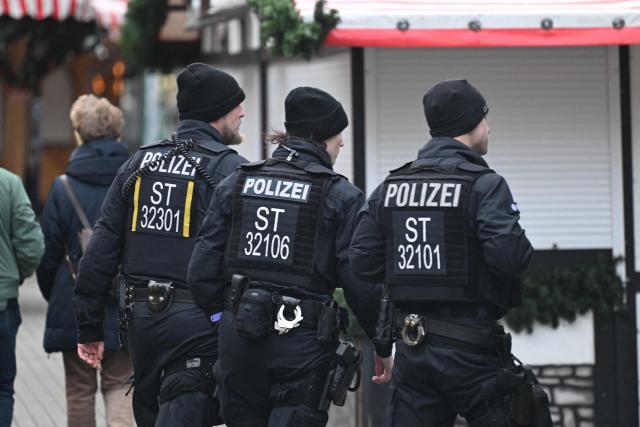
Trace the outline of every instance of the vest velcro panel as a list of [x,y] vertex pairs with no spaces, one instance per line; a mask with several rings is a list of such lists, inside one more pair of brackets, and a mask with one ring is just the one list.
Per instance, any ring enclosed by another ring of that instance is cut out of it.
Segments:
[[384,183],[383,215],[387,238],[386,243],[386,262],[385,273],[390,295],[397,301],[409,301],[430,300],[479,302],[481,285],[477,280],[483,280],[481,249],[468,226],[468,205],[471,189],[475,180],[482,173],[473,173],[459,170],[453,167],[416,167],[411,165],[392,173]]
[[[133,188],[128,197],[129,208],[123,262],[123,273],[133,276],[152,276],[162,279],[172,280],[176,283],[186,283],[187,268],[195,243],[195,235],[202,217],[199,213],[201,192],[206,190],[206,185],[200,176],[181,154],[177,154],[149,168],[142,173],[138,173]],[[168,152],[172,147],[160,145],[142,150],[138,170]],[[211,157],[196,151],[189,152],[204,169],[209,166]]]
[[313,289],[314,261],[314,249],[318,240],[319,230],[319,221],[322,216],[326,186],[329,180],[326,176],[315,176],[298,169],[269,166],[265,166],[258,169],[241,170],[233,197],[231,231],[226,254],[227,273],[245,274],[253,280],[258,280]]

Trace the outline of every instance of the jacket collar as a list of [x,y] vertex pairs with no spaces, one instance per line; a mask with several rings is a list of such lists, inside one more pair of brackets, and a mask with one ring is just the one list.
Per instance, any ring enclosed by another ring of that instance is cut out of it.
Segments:
[[129,154],[125,144],[111,139],[98,139],[89,141],[75,149],[72,154],[66,169],[66,174],[87,183],[99,185],[107,185],[111,183],[119,168],[126,160]]
[[183,138],[186,139],[191,138],[197,141],[215,141],[222,144],[222,135],[218,130],[209,124],[198,120],[188,119],[180,121],[176,130],[179,138]]
[[198,120],[189,119],[180,121],[176,131],[180,139],[192,139],[197,142],[199,146],[217,153],[225,151],[237,152],[223,143],[221,133],[215,128],[209,124]]
[[291,138],[277,147],[272,156],[273,158],[288,158],[290,155],[294,159],[305,161],[311,163],[318,163],[327,168],[333,170],[330,157],[326,150],[320,148],[314,144],[295,138]]
[[452,138],[444,137],[438,137],[432,139],[419,150],[417,159],[421,164],[426,161],[440,163],[444,161],[448,163],[453,163],[470,162],[481,166],[488,167],[487,162],[483,159],[481,155],[474,151],[469,147],[461,142]]

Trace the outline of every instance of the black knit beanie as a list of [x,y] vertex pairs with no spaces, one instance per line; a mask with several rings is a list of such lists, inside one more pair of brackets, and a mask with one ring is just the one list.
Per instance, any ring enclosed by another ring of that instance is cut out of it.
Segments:
[[430,129],[431,137],[456,137],[467,133],[474,129],[487,114],[489,109],[484,98],[480,92],[465,80],[445,80],[432,87],[423,97],[424,112]]
[[348,126],[348,118],[341,104],[331,95],[319,89],[311,87],[298,87],[289,92],[285,100],[285,127],[289,135],[319,141],[325,140],[339,133]]
[[177,76],[178,91],[177,96],[177,104],[180,120],[193,119],[209,123],[223,116],[237,106],[245,99],[245,95],[235,79],[229,74],[202,63],[192,63]]

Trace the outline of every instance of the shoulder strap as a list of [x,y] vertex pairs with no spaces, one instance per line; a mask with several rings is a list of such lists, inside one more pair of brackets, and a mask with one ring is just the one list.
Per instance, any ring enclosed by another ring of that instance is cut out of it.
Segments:
[[91,225],[74,192],[71,187],[66,174],[62,174],[60,178],[61,181],[79,219],[84,228],[92,229],[92,225]]
[[206,141],[198,141],[195,145],[207,151],[215,153],[222,153],[224,152],[237,154],[237,151],[228,146],[222,144],[216,141],[210,140]]
[[165,139],[167,138],[163,139],[146,144],[140,147],[141,150],[144,150],[160,146],[164,146],[173,145],[173,142],[169,139]]
[[267,162],[266,158],[265,160],[261,160],[242,164],[238,168],[245,169],[253,169],[261,167]]
[[265,160],[263,164],[269,166],[273,166],[282,165],[289,166],[300,171],[303,171],[315,175],[323,175],[333,177],[343,177],[343,176],[317,162],[310,162],[296,159],[290,161],[280,158],[271,157],[271,158]]
[[466,172],[477,173],[483,173],[481,174],[494,172],[492,169],[487,166],[485,166],[470,162],[463,162],[456,165],[457,168]]
[[394,169],[389,171],[389,174],[394,174],[401,171],[406,168],[409,168],[414,162],[415,161],[410,161]]

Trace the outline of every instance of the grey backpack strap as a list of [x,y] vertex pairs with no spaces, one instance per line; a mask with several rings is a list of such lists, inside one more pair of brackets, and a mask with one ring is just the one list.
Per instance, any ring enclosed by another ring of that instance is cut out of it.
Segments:
[[89,229],[93,228],[88,219],[77,198],[68,180],[68,176],[64,173],[60,178],[60,179],[71,202],[75,211],[78,216],[83,228]]

